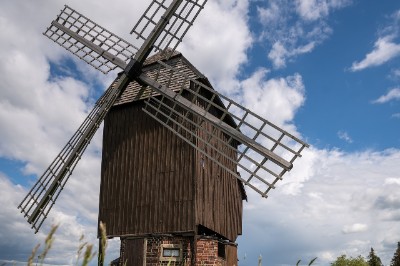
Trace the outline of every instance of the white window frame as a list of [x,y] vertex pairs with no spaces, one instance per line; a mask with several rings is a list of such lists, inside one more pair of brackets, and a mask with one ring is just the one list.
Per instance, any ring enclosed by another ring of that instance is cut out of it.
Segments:
[[[180,244],[162,244],[161,247],[160,261],[178,261],[182,261],[182,257],[183,253],[182,245]],[[179,256],[173,257],[164,257],[164,249],[170,249],[179,250]]]

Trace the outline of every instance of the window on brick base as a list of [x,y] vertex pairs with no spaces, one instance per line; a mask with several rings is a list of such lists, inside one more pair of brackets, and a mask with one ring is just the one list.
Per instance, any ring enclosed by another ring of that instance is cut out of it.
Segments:
[[180,249],[178,248],[163,248],[163,252],[162,256],[165,257],[171,257],[176,258],[180,256]]
[[181,261],[182,259],[182,246],[178,244],[162,244],[161,247],[160,261]]
[[226,256],[225,251],[225,245],[222,243],[218,242],[218,257],[220,257],[224,259],[225,259]]

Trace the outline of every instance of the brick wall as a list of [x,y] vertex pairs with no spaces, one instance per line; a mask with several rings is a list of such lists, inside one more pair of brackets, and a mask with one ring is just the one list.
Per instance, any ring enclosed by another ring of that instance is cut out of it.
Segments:
[[209,239],[199,239],[197,240],[196,255],[196,265],[212,266],[215,265],[225,265],[225,259],[222,258],[218,256],[218,242],[217,240]]
[[160,257],[162,253],[162,249],[163,245],[178,245],[182,247],[182,256],[181,260],[175,261],[171,261],[170,264],[171,266],[176,265],[190,265],[192,253],[191,248],[190,238],[186,237],[154,237],[152,238],[147,238],[146,261],[146,265],[152,266],[159,265],[168,265],[169,261],[160,261]]
[[[151,266],[166,265],[174,266],[175,265],[184,265],[188,266],[193,265],[192,260],[193,248],[196,248],[195,252],[196,256],[195,261],[195,265],[204,266],[237,266],[237,247],[233,245],[217,244],[219,243],[217,239],[209,237],[203,237],[195,238],[196,242],[194,247],[192,247],[193,237],[169,236],[158,236],[156,237],[149,237],[144,239],[132,241],[121,241],[121,258],[127,258],[127,266],[143,266],[143,259],[145,260],[145,265]],[[170,247],[179,247],[183,256],[175,261],[168,259],[160,260],[163,248],[167,248]],[[140,254],[144,254],[144,258],[140,260]],[[141,247],[134,243],[143,243]]]

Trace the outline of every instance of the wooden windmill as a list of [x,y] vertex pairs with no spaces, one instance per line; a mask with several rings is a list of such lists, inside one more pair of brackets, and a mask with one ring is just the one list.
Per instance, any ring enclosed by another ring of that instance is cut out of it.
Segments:
[[[291,167],[293,162],[308,145],[295,137],[237,103],[214,90],[208,80],[181,54],[175,50],[208,0],[154,0],[150,5],[132,31],[144,43],[138,48],[100,26],[69,7],[65,7],[44,34],[103,73],[119,68],[123,70],[96,103],[94,108],[64,148],[26,196],[19,207],[36,232],[40,228],[90,141],[104,119],[103,149],[99,212],[99,220],[106,224],[108,237],[121,237],[121,263],[126,261],[130,265],[153,265],[173,263],[181,265],[212,264],[235,265],[237,261],[235,239],[241,234],[242,218],[242,202],[246,197],[243,185],[250,187],[264,197]],[[149,57],[153,49],[159,52]]]

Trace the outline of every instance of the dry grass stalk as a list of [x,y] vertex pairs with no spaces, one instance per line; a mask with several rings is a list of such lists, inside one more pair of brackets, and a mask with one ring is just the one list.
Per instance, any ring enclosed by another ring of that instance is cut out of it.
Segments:
[[99,265],[103,265],[105,258],[105,251],[107,247],[107,242],[106,225],[102,222],[100,220],[99,229],[100,227],[101,243],[101,253],[98,255],[100,255],[98,259],[99,259]]
[[33,250],[32,249],[32,253],[28,260],[28,261],[27,265],[30,266],[34,265],[33,264],[33,261],[35,257],[36,253],[40,246],[40,244],[37,244]]

